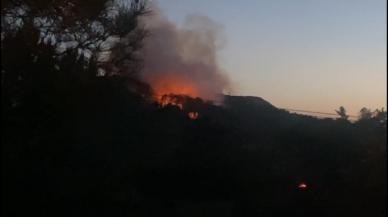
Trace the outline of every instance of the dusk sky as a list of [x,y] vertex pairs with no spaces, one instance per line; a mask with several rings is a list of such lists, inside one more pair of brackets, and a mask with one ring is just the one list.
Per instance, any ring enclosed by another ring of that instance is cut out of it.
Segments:
[[278,107],[312,110],[333,113],[335,109],[342,105],[348,110],[349,114],[357,114],[362,107],[377,108],[386,107],[386,72],[387,68],[386,59],[386,0],[244,0],[240,1],[224,0],[161,0],[157,3],[169,20],[180,26],[187,15],[194,14],[205,15],[223,26],[223,32],[220,38],[224,45],[219,51],[219,63],[232,82],[233,88],[232,95],[243,95],[260,96]]

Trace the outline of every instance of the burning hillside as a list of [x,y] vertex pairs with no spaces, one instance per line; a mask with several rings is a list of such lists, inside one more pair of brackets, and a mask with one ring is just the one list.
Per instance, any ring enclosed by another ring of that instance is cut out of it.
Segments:
[[[219,103],[224,101],[222,93],[230,90],[229,81],[218,65],[217,60],[217,52],[220,47],[220,43],[219,38],[222,28],[208,18],[203,16],[193,15],[187,17],[181,28],[172,23],[162,14],[160,10],[156,9],[152,15],[145,17],[142,21],[147,29],[151,32],[150,36],[146,38],[142,53],[144,61],[144,68],[140,78],[152,86],[155,101],[157,101],[161,107],[171,106],[175,106],[186,113],[189,118],[194,120],[203,115],[201,111],[207,101]],[[227,103],[231,101],[228,97]]]
[[183,105],[187,97],[193,97],[193,98],[198,96],[198,89],[195,83],[187,79],[182,78],[176,75],[166,75],[166,76],[156,80],[153,83],[153,87],[155,98],[161,106],[173,105],[177,106],[181,109],[183,109]]
[[151,16],[147,16],[143,21],[146,27],[152,34],[146,39],[143,51],[144,66],[142,75],[142,79],[152,86],[156,98],[162,105],[169,104],[175,104],[174,100],[168,99],[170,97],[162,97],[170,94],[177,95],[186,95],[193,98],[199,97],[206,100],[216,100],[223,92],[229,88],[229,84],[228,80],[223,74],[217,63],[217,59],[216,52],[219,47],[219,40],[217,40],[221,28],[207,17],[199,16],[188,16],[182,28],[180,28],[172,23],[157,9]]
[[199,94],[198,88],[196,84],[188,79],[185,79],[178,76],[170,75],[166,75],[166,76],[156,80],[153,83],[153,87],[156,96],[163,96],[168,94],[185,95],[192,97],[197,97]]
[[[157,102],[163,107],[168,106],[175,106],[179,108],[181,110],[188,112],[193,112],[197,113],[201,110],[202,110],[205,105],[209,103],[209,101],[205,101],[200,98],[196,97],[196,98],[186,95],[170,94],[166,94],[156,98]],[[197,116],[199,115],[195,115],[193,116]]]

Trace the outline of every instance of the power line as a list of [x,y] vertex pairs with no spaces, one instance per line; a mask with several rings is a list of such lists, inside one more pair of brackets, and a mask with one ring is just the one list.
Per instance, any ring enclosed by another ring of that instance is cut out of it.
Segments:
[[[299,112],[304,113],[319,114],[322,115],[335,116],[339,116],[339,115],[335,113],[331,113],[316,111],[312,111],[299,109],[285,108],[280,108],[278,109],[283,109],[289,111]],[[354,118],[358,118],[358,116],[354,115],[348,115],[348,117]]]

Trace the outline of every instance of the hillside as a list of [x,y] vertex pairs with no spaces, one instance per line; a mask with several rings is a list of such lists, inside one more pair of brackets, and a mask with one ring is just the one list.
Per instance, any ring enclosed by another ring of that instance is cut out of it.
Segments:
[[[3,161],[6,187],[5,194],[8,199],[9,209],[16,209],[20,204],[29,208],[29,212],[39,213],[38,209],[49,204],[49,214],[60,211],[69,216],[107,216],[114,207],[114,213],[147,216],[194,216],[199,213],[203,216],[254,216],[257,212],[264,216],[282,216],[286,213],[297,216],[328,216],[330,212],[356,216],[379,216],[386,205],[380,202],[385,200],[386,179],[384,166],[386,141],[385,126],[375,120],[353,123],[336,120],[322,120],[305,116],[292,114],[276,108],[266,101],[257,97],[225,96],[225,106],[216,106],[197,98],[184,97],[187,106],[182,109],[175,105],[160,106],[123,93],[119,88],[111,89],[110,85],[105,85],[108,91],[103,94],[95,95],[92,90],[83,92],[79,97],[88,101],[77,101],[77,109],[61,109],[35,113],[39,116],[31,116],[21,110],[16,114],[24,119],[6,118],[5,123],[16,126],[24,124],[25,128],[7,128]],[[195,111],[199,113],[198,119],[189,119],[188,111]],[[24,108],[36,106],[35,101],[23,104]],[[308,189],[298,189],[299,183],[307,183]],[[368,207],[362,206],[366,198],[372,202]],[[47,122],[35,122],[36,117]],[[82,204],[88,200],[88,207]],[[24,209],[16,211],[22,214]]]

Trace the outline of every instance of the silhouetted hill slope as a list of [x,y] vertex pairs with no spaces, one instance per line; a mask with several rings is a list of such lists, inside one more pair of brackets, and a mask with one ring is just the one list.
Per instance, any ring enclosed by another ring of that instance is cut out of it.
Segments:
[[224,95],[224,99],[223,101],[225,106],[232,109],[242,109],[240,110],[251,109],[270,110],[275,111],[277,108],[267,101],[261,98],[262,97],[248,96],[240,96]]
[[[67,106],[60,110],[35,110],[34,116],[29,113],[43,101],[56,96],[53,91],[34,92],[29,99],[38,98],[42,101],[27,100],[12,116],[3,116],[8,126],[3,140],[5,147],[2,160],[5,180],[3,187],[8,204],[6,213],[17,212],[16,217],[27,213],[42,214],[43,209],[50,216],[117,216],[173,216],[177,217],[192,216],[200,212],[202,216],[227,216],[234,217],[255,216],[270,217],[293,216],[301,217],[306,216],[351,216],[357,217],[382,216],[386,211],[384,193],[386,188],[385,163],[386,138],[385,127],[371,120],[362,124],[336,120],[322,120],[306,116],[291,114],[258,97],[225,96],[225,105],[217,106],[198,98],[180,97],[185,104],[184,110],[172,105],[163,107],[127,93],[117,80],[97,80],[93,86],[78,86],[76,95],[66,95],[66,100],[74,103],[67,105],[60,101],[46,100],[55,104],[54,108]],[[193,120],[186,114],[191,111],[198,111],[199,119]],[[301,190],[297,187],[300,182],[307,182],[308,190]],[[29,209],[18,209],[21,205]]]

